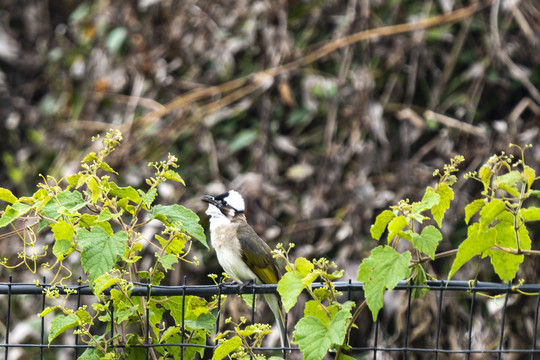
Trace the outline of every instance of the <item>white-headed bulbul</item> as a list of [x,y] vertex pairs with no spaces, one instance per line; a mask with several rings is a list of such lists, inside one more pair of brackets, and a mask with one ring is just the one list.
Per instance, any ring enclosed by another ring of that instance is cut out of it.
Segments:
[[[216,197],[205,195],[200,198],[209,204],[206,213],[210,218],[210,233],[211,243],[216,252],[218,261],[227,274],[238,283],[243,284],[254,280],[260,284],[276,284],[281,276],[276,261],[272,256],[270,247],[261,239],[247,222],[244,211],[245,207],[244,200],[238,192],[231,190]],[[288,341],[285,326],[285,321],[281,299],[278,294],[263,294],[275,317],[279,327],[282,347],[288,347]]]

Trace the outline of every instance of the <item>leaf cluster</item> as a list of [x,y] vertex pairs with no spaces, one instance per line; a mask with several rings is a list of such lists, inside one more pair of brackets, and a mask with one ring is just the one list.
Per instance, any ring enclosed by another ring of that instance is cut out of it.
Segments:
[[[55,273],[50,287],[43,291],[55,304],[46,308],[39,316],[56,315],[52,321],[48,339],[49,343],[72,327],[85,343],[92,345],[83,355],[82,359],[119,358],[114,345],[125,344],[127,355],[135,355],[144,349],[129,345],[143,344],[150,325],[151,342],[165,345],[150,349],[154,357],[160,354],[176,358],[180,355],[180,347],[164,346],[169,343],[206,344],[207,336],[213,333],[216,316],[211,312],[215,305],[195,296],[160,298],[144,298],[130,296],[135,282],[144,282],[157,286],[178,261],[198,264],[197,258],[189,255],[194,240],[208,247],[198,216],[192,211],[180,205],[156,205],[157,187],[162,183],[169,180],[184,184],[182,177],[176,172],[177,159],[170,154],[167,160],[149,164],[155,169],[154,177],[147,179],[148,188],[144,190],[120,186],[112,179],[117,173],[105,160],[123,140],[120,132],[111,130],[101,139],[102,151],[88,153],[82,161],[81,171],[61,179],[46,177],[32,196],[18,198],[6,189],[0,189],[0,200],[10,203],[0,217],[0,227],[11,227],[12,231],[2,236],[16,235],[22,242],[23,250],[18,253],[19,261],[13,264],[5,257],[0,264],[9,268],[25,266],[34,273],[38,267]],[[70,266],[79,261],[96,299],[90,308],[82,306],[74,310],[66,306],[67,300],[74,292],[61,293],[58,289],[74,276]],[[161,224],[161,231],[152,238],[146,238],[141,232],[143,226],[153,220]],[[145,252],[154,252],[154,261],[149,269],[141,270],[140,262]],[[51,232],[54,240],[51,248],[38,245],[38,240],[47,231]],[[96,323],[105,323],[107,331],[114,329],[115,336],[107,338],[104,333],[96,334]],[[188,347],[183,354],[191,358],[195,351],[202,353],[202,348]],[[172,317],[173,325],[165,325],[164,316]],[[41,261],[52,256],[54,264]]]

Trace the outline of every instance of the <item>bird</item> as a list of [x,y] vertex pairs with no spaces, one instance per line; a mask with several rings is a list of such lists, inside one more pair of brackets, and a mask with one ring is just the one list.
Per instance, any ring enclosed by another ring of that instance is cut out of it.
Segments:
[[[231,190],[218,196],[202,195],[201,200],[209,204],[206,213],[209,217],[210,226],[210,238],[212,246],[215,249],[218,261],[225,272],[235,281],[240,284],[244,284],[254,281],[258,284],[277,284],[281,276],[276,260],[272,255],[271,249],[264,240],[260,238],[251,226],[247,222],[245,214],[245,202],[240,193],[235,190]],[[283,348],[288,348],[288,341],[283,308],[281,299],[278,294],[264,294],[265,299],[273,313],[277,321],[280,333],[281,344]]]

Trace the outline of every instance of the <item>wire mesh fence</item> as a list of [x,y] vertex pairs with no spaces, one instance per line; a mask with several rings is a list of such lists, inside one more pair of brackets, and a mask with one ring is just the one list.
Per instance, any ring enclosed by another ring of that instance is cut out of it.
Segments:
[[[540,300],[540,284],[515,286],[511,284],[455,281],[428,281],[427,286],[417,286],[401,283],[392,291],[385,294],[385,305],[376,322],[372,321],[370,311],[364,310],[366,316],[359,317],[351,334],[347,354],[359,359],[531,359],[540,358],[540,350],[537,346],[537,329]],[[40,284],[12,282],[11,277],[8,282],[0,283],[0,356],[5,359],[77,359],[89,346],[83,343],[77,335],[64,336],[60,342],[47,343],[47,326],[45,318],[34,315],[46,308],[46,297],[42,290],[50,286],[44,282]],[[276,285],[247,285],[242,287],[232,284],[206,285],[187,285],[185,278],[182,286],[150,286],[139,283],[132,291],[131,296],[145,297],[194,296],[206,298],[218,295],[272,293],[277,291]],[[336,288],[347,298],[359,304],[363,299],[363,284],[355,281],[335,283]],[[300,351],[294,344],[287,349],[271,346],[256,348],[257,352],[268,356],[277,354],[291,359],[302,358]],[[92,290],[85,284],[66,286],[61,292],[76,290],[73,296],[73,307],[77,308],[85,303],[85,297],[93,296]],[[210,338],[206,345],[189,344],[182,335],[180,343],[167,344],[168,347],[178,347],[182,350],[191,347],[204,348],[204,358],[211,358],[216,346]],[[218,302],[215,333],[222,331],[222,317],[229,317],[222,303]],[[146,349],[145,359],[149,359],[149,348],[164,348],[163,344],[151,344],[146,333],[146,342],[137,346]],[[288,317],[288,333],[292,334],[296,315],[291,313]],[[258,322],[258,315],[253,305],[250,322]],[[113,327],[104,330],[111,337],[115,336]],[[425,295],[416,299],[417,291],[426,291]],[[323,285],[314,282],[313,289]],[[18,317],[23,314],[31,313],[29,317]],[[120,350],[127,345],[119,345]]]

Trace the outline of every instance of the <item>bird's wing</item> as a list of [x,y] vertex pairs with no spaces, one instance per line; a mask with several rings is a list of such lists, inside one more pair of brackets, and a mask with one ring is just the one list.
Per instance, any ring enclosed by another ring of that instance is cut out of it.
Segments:
[[242,255],[245,262],[248,266],[259,278],[263,283],[272,284],[276,284],[279,279],[279,273],[277,264],[271,253],[271,249],[255,232],[249,225],[240,225],[237,234],[243,253]]

